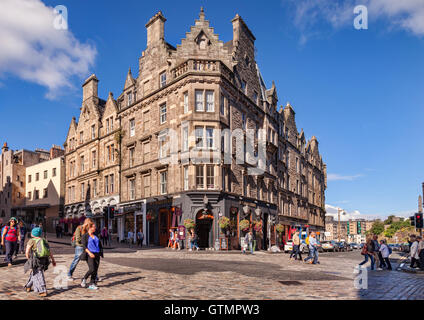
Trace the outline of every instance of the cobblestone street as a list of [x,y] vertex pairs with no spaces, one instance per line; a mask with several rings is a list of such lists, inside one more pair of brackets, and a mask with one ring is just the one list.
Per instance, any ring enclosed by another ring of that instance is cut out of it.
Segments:
[[[424,275],[392,271],[378,271],[368,272],[368,290],[357,290],[354,286],[354,266],[362,260],[358,251],[343,253],[325,253],[320,255],[320,265],[311,265],[296,261],[290,261],[287,254],[256,253],[254,256],[237,253],[177,252],[164,249],[153,249],[137,251],[123,248],[114,250],[106,250],[105,259],[101,261],[100,275],[104,280],[100,282],[98,291],[92,291],[80,287],[80,280],[69,282],[67,289],[54,289],[54,280],[57,275],[52,265],[46,273],[49,295],[47,299],[67,300],[72,299],[92,299],[101,300],[122,299],[126,300],[143,299],[268,299],[274,300],[287,299],[424,299]],[[23,263],[9,269],[5,267],[0,268],[0,299],[40,299],[36,293],[26,293],[23,289],[28,274],[23,274]],[[52,243],[59,269],[69,266],[73,256],[71,247]],[[77,268],[74,277],[81,278],[88,268],[83,261]]]

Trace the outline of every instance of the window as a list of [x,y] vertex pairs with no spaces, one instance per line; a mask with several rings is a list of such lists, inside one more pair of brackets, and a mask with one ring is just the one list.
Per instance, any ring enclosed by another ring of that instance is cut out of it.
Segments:
[[253,101],[258,105],[259,105],[258,94],[255,90],[253,94]]
[[133,102],[133,96],[132,92],[129,92],[127,95],[127,106],[130,106]]
[[135,198],[135,179],[131,179],[127,182],[129,182],[129,187],[128,185],[129,192],[128,190],[129,196],[129,200],[134,200]]
[[32,200],[32,193],[30,192],[28,192],[28,199],[31,200]]
[[82,145],[83,141],[83,132],[80,132],[80,142]]
[[19,191],[17,194],[17,198],[20,199],[21,197],[21,193]]
[[212,165],[208,165],[206,166],[207,174],[207,188],[210,189],[214,189],[215,187],[214,166]]
[[97,184],[97,179],[94,179],[93,182],[93,197],[97,197],[97,187],[98,189]]
[[48,172],[46,169],[44,172],[44,179],[47,179],[48,177]]
[[39,181],[39,173],[36,173],[36,181]]
[[299,160],[300,159],[296,158],[296,170],[298,174],[300,172],[299,167]]
[[204,91],[202,90],[195,90],[195,111],[200,112],[204,111]]
[[148,162],[149,158],[150,148],[150,143],[148,142],[143,144],[143,161],[144,163]]
[[108,146],[107,147],[108,160],[109,162],[113,162],[115,161],[114,154],[114,146],[113,144]]
[[189,175],[188,166],[185,166],[183,169],[184,185],[184,190],[188,190],[189,188]]
[[143,116],[144,120],[144,131],[148,131],[150,129],[149,125],[150,117],[149,111],[145,112],[144,112]]
[[81,185],[81,200],[84,200],[85,198],[85,185],[83,182]]
[[110,122],[108,118],[106,121],[106,133],[107,135],[110,131]]
[[143,177],[144,189],[144,197],[149,197],[150,195],[150,175],[147,175]]
[[246,115],[245,113],[242,113],[242,129],[245,130],[246,130],[247,126]]
[[214,147],[214,129],[210,127],[207,127],[206,130],[206,138],[207,148],[209,149],[213,149]]
[[39,198],[39,190],[35,190],[35,199],[38,200]]
[[204,189],[204,166],[200,165],[198,166],[196,166],[196,185],[198,189]]
[[130,136],[131,137],[135,136],[135,119],[131,119],[129,122],[129,126]]
[[114,193],[114,174],[111,174],[110,177],[110,191],[109,189],[110,193]]
[[134,162],[135,148],[133,147],[129,149],[129,167],[133,167],[134,166]]
[[57,173],[57,169],[55,168],[53,168],[52,171],[52,176],[55,177]]
[[182,128],[182,151],[188,151],[188,126],[186,126]]
[[167,193],[167,172],[165,171],[160,173],[160,192],[162,195]]
[[188,92],[185,92],[184,95],[184,114],[188,113],[188,107],[189,109],[188,100]]
[[84,172],[85,169],[84,164],[84,156],[81,156],[80,159],[80,166],[81,172]]
[[31,183],[32,177],[30,174],[28,177],[28,183]]
[[195,127],[195,134],[196,148],[200,149],[204,147],[203,134],[203,127]]
[[97,160],[97,156],[96,151],[92,151],[92,168],[96,168]]
[[110,120],[110,131],[113,131],[113,117],[111,117]]
[[92,125],[91,128],[91,138],[94,139],[95,139],[95,125]]
[[46,187],[43,191],[43,198],[48,198],[48,190]]
[[206,112],[214,112],[214,91],[206,91]]
[[167,151],[166,135],[162,135],[164,136],[159,136],[158,141],[159,139],[159,159],[162,159],[167,157],[168,156],[167,153],[168,149]]
[[166,81],[167,79],[166,72],[164,72],[160,74],[160,88],[164,88],[162,87],[166,86]]
[[248,92],[247,91],[247,86],[245,81],[243,79],[241,82],[241,88],[244,93]]
[[109,194],[109,177],[107,176],[105,176],[105,185],[104,183],[105,189],[105,195]]
[[160,124],[162,124],[166,122],[167,116],[167,110],[166,103],[160,106]]
[[220,113],[221,115],[225,115],[225,97],[222,93],[221,95],[220,104]]

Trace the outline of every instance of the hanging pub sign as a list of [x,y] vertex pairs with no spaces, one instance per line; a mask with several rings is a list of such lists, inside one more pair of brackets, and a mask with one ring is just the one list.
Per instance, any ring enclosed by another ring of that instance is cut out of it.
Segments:
[[185,240],[186,238],[186,227],[184,225],[180,225],[179,227],[178,225],[178,236],[179,240]]

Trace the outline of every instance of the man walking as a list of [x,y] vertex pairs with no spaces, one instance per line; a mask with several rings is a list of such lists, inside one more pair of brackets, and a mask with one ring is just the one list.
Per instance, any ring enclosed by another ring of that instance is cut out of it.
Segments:
[[70,268],[68,272],[68,278],[69,282],[74,280],[72,276],[79,262],[81,254],[83,253],[82,234],[82,229],[91,222],[91,219],[87,218],[86,218],[83,225],[78,226],[75,231],[74,236],[73,243],[75,246],[75,253],[74,258],[71,264]]
[[389,257],[390,255],[390,251],[388,246],[387,245],[385,240],[381,240],[380,243],[380,252],[384,260],[384,264],[387,268],[388,270],[392,270],[392,268]]
[[415,268],[416,263],[418,268],[419,266],[420,268],[419,261],[419,257],[418,250],[419,242],[418,238],[414,235],[413,234],[410,238],[412,243],[410,251],[411,263],[410,268]]
[[309,263],[313,264],[319,264],[318,259],[317,242],[316,237],[316,233],[314,232],[312,232],[309,237],[309,255],[304,261],[306,262],[313,258],[314,258],[312,262]]
[[[373,235],[373,241],[372,239],[374,246],[374,253],[376,262],[377,270],[383,270],[384,264],[385,266],[384,261],[380,251],[380,245],[378,241],[378,237],[377,235]],[[377,262],[378,260],[378,264]]]
[[299,259],[302,260],[302,258],[300,250],[300,243],[299,230],[296,230],[292,240],[293,246],[292,252],[290,256],[290,260],[292,260],[294,255],[294,260],[297,260],[297,255],[299,255]]

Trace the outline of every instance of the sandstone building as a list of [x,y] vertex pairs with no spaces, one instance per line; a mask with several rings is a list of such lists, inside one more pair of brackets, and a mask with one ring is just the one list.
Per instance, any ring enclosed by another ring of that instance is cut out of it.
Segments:
[[[117,207],[114,230],[122,240],[129,230],[145,229],[146,243],[166,246],[170,228],[180,225],[188,218],[195,220],[200,247],[213,247],[217,239],[224,237],[218,225],[219,218],[223,216],[230,218],[232,227],[226,235],[232,248],[238,247],[241,234],[238,223],[243,219],[262,222],[262,232],[257,232],[258,246],[264,249],[276,242],[274,223],[282,223],[285,227],[282,239],[289,240],[295,228],[324,232],[326,167],[319,152],[317,138],[306,141],[304,131],[298,132],[292,106],[279,107],[276,85],[267,88],[255,59],[255,36],[238,14],[232,21],[233,39],[224,43],[209,24],[202,9],[199,17],[179,45],[174,46],[165,41],[165,18],[160,11],[147,24],[147,45],[139,60],[138,75],[135,79],[129,69],[121,94],[115,100],[111,93],[106,102],[97,96],[97,78],[93,75],[83,85],[83,102],[78,122],[73,118],[66,142],[66,211],[70,217],[77,218],[85,212],[93,212],[101,219],[102,208],[108,205]],[[255,146],[255,156],[260,151],[261,138],[265,138],[265,160],[254,164],[242,160],[248,159],[236,139],[219,134],[225,130],[243,132],[246,148],[249,141]],[[257,175],[249,173],[254,166],[265,169]],[[246,130],[251,130],[255,133],[250,137]],[[111,175],[115,185],[110,187]]]

